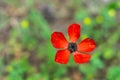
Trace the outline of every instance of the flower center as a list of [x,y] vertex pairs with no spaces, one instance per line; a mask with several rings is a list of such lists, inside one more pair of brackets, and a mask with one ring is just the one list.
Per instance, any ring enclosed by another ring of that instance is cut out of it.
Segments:
[[77,49],[77,44],[75,43],[69,43],[68,45],[68,49],[71,53],[76,51]]

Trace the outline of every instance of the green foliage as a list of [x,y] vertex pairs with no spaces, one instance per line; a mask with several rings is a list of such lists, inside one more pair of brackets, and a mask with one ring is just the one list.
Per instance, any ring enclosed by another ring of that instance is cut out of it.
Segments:
[[46,37],[44,38],[49,38],[50,34],[49,36],[50,31],[49,27],[46,21],[43,17],[41,13],[38,11],[34,9],[31,9],[29,16],[29,18],[34,27],[37,27],[35,28],[34,28],[36,33],[36,35],[41,34],[41,36]]
[[7,17],[6,17],[4,12],[0,11],[0,29],[1,29],[6,25],[8,21]]
[[12,61],[7,67],[6,70],[7,71],[9,75],[8,76],[9,79],[7,80],[16,80],[15,76],[16,77],[17,77],[18,80],[22,80],[24,76],[24,75],[28,70],[29,72],[29,69],[30,65],[28,63],[26,58],[23,58],[20,60],[15,61],[17,60]]
[[[70,80],[75,77],[76,78],[81,77],[82,80],[103,80],[101,79],[110,80],[120,80],[120,72],[119,65],[118,65],[120,61],[120,49],[119,51],[120,45],[120,26],[119,20],[120,22],[119,14],[120,6],[120,2],[112,1],[108,3],[104,3],[100,2],[100,5],[103,4],[102,7],[96,7],[96,2],[94,6],[92,1],[79,1],[81,0],[68,1],[60,0],[62,1],[36,0],[1,0],[0,3],[0,79],[9,80]],[[68,64],[64,65],[61,65],[54,62],[55,55],[57,50],[53,48],[53,47],[50,40],[51,36],[51,34],[54,30],[57,31],[59,24],[60,28],[59,28],[64,34],[64,29],[68,29],[62,26],[72,22],[76,22],[81,24],[81,40],[82,40],[88,37],[93,39],[95,40],[97,44],[97,48],[91,53],[92,57],[89,63],[77,65],[74,61],[72,53],[71,55]],[[95,11],[94,12],[94,8],[99,9]],[[103,70],[105,74],[101,74]],[[54,21],[49,21],[54,18]],[[3,4],[2,6],[1,8],[1,4]]]
[[106,78],[109,80],[119,80],[120,78],[120,66],[111,66],[108,70]]
[[3,70],[2,70],[4,66],[3,64],[3,60],[0,56],[0,78],[2,75]]

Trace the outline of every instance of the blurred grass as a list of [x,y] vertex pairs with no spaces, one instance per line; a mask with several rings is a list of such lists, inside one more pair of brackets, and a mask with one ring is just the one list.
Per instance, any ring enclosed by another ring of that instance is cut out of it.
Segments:
[[[92,0],[91,1],[87,0],[86,1],[80,0],[73,1],[63,0],[60,1],[56,0],[51,1],[47,0],[41,1],[43,0],[1,0],[0,3],[0,80],[120,80],[120,44],[120,17],[120,8],[119,1],[105,0],[100,1]],[[76,22],[81,24],[81,41],[87,37],[94,39],[97,43],[97,48],[91,53],[92,57],[91,61],[88,63],[79,65],[75,63],[71,55],[68,65],[61,65],[54,62],[54,58],[57,50],[53,48],[50,41],[51,33],[54,31],[60,31],[67,34],[67,28],[72,22]]]

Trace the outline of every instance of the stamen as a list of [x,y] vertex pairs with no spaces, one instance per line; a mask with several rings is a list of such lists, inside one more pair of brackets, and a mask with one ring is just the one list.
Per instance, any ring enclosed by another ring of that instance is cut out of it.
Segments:
[[68,48],[68,50],[72,53],[76,51],[77,49],[77,44],[75,43],[69,43]]

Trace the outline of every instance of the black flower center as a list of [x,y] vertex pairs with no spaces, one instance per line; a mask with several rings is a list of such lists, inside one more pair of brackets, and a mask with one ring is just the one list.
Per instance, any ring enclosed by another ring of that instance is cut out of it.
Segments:
[[68,49],[71,53],[76,51],[77,49],[77,44],[75,43],[69,43],[68,48]]

